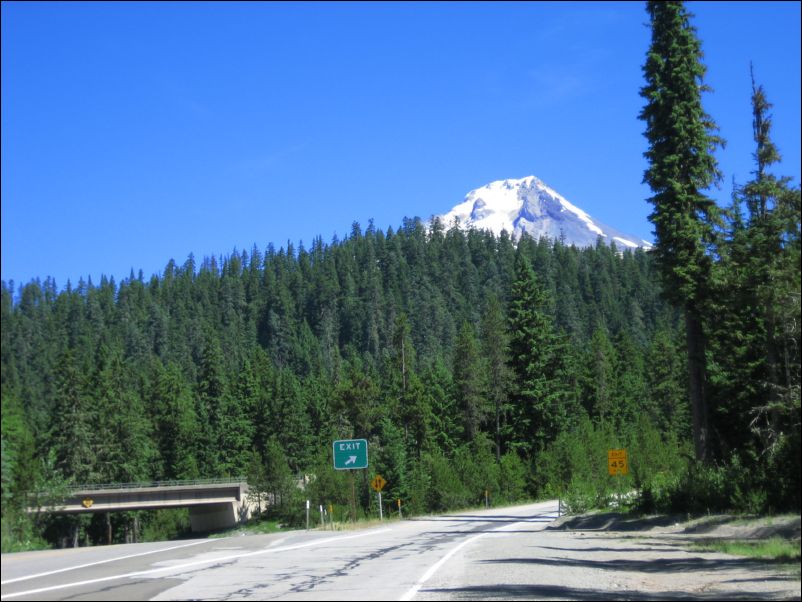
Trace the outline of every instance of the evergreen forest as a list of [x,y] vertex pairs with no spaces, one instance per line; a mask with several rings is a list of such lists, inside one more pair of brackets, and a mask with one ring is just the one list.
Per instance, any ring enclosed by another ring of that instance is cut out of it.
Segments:
[[[699,61],[676,61],[689,69],[684,85],[660,73],[676,51],[700,57],[682,2],[649,3],[654,39],[644,69],[645,120],[657,242],[653,251],[620,249],[599,240],[595,247],[580,249],[557,240],[508,237],[415,218],[387,230],[355,223],[345,239],[231,252],[225,256],[169,261],[159,275],[81,281],[60,290],[52,279],[2,283],[2,550],[174,537],[189,528],[186,510],[68,516],[25,511],[54,501],[75,485],[241,477],[272,501],[267,513],[287,525],[302,525],[305,500],[332,507],[337,521],[379,515],[369,482],[377,473],[385,478],[385,515],[401,500],[406,515],[559,496],[573,513],[617,503],[645,512],[800,512],[800,189],[772,171],[781,158],[770,140],[770,103],[753,75],[754,178],[733,188],[731,207],[718,208],[703,192],[721,176],[707,154],[720,142],[700,105],[680,112],[662,104],[701,93]],[[356,508],[351,505],[350,473],[332,469],[333,440],[367,438],[371,468],[356,473]],[[665,148],[666,129],[700,136],[691,161],[676,159],[689,145]],[[629,475],[608,475],[607,449],[628,449]],[[688,173],[673,172],[675,166],[697,165]],[[670,123],[679,113],[692,123]]]

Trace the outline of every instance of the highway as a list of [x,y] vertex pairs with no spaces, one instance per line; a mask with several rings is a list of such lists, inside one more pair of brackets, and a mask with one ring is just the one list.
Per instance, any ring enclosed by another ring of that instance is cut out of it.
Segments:
[[336,531],[290,531],[285,533],[21,553],[2,555],[2,600],[417,600],[450,599],[470,582],[472,588],[495,588],[520,578],[514,573],[531,569],[485,561],[505,546],[505,555],[536,543],[543,529],[557,517],[557,501],[529,505],[393,521],[369,529]]

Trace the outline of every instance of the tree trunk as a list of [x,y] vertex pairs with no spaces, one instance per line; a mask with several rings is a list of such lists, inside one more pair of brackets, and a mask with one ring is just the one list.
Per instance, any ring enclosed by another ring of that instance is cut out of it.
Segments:
[[686,308],[685,315],[687,346],[688,353],[689,395],[692,413],[693,431],[696,459],[701,462],[706,462],[708,458],[708,417],[705,386],[706,374],[705,340],[701,322],[693,309]]

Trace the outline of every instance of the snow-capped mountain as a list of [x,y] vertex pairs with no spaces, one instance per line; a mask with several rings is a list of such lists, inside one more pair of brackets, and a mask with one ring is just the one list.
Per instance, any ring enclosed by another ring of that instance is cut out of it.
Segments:
[[649,249],[652,245],[646,241],[625,234],[594,219],[533,175],[520,179],[509,179],[496,181],[468,193],[463,201],[446,214],[439,216],[443,225],[448,229],[456,219],[462,229],[488,229],[498,235],[504,229],[515,239],[525,232],[536,239],[543,237],[554,239],[564,238],[566,244],[583,247],[595,245],[599,235],[607,244],[614,243],[620,249],[641,247]]

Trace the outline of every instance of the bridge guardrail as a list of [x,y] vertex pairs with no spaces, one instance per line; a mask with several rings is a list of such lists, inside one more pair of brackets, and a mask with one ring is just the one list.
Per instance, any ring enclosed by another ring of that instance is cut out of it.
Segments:
[[85,484],[71,485],[68,489],[73,492],[78,491],[112,489],[128,489],[152,487],[182,486],[220,484],[239,484],[248,482],[245,477],[239,477],[237,478],[197,479],[183,480],[155,481],[126,483]]

